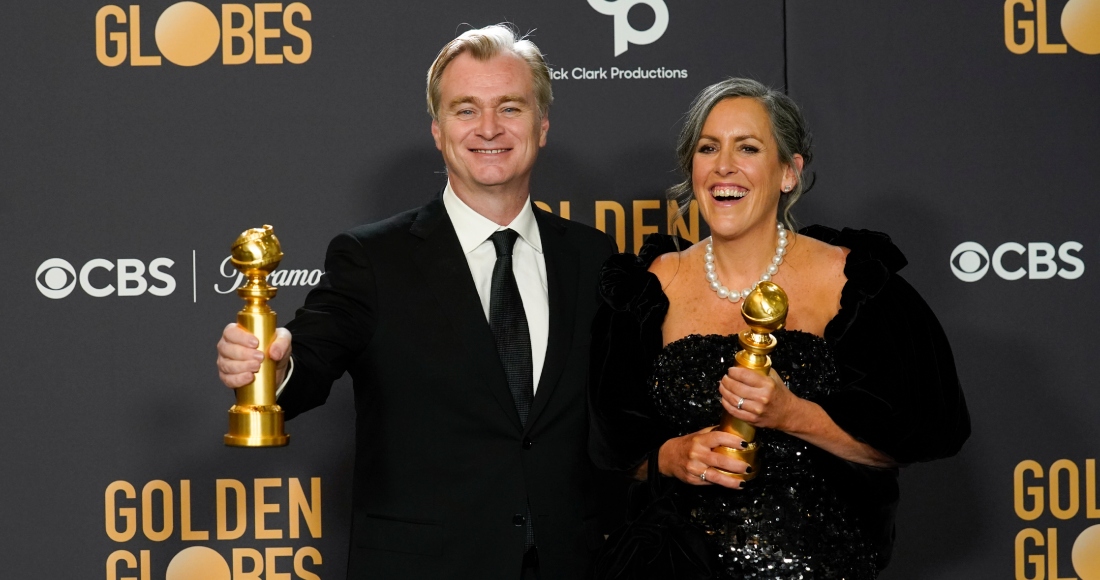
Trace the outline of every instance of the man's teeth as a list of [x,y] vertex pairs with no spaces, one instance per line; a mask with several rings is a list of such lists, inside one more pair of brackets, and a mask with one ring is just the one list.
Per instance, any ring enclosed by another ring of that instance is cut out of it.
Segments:
[[747,191],[734,188],[715,188],[712,192],[713,196],[718,199],[739,199],[747,195]]
[[491,154],[502,153],[508,150],[506,149],[475,149],[474,151],[478,153],[486,153]]

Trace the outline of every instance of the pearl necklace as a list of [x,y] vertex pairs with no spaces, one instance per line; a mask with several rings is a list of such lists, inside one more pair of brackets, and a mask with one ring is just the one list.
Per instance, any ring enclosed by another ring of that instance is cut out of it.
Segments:
[[741,291],[731,290],[720,283],[716,272],[715,259],[713,251],[713,243],[712,238],[708,238],[705,255],[705,265],[706,277],[711,289],[715,291],[720,299],[727,299],[731,302],[735,303],[744,298],[761,282],[768,281],[776,274],[786,252],[787,241],[787,232],[782,223],[777,223],[777,229],[778,237],[776,250],[770,264],[764,273],[760,276],[759,281],[753,284],[752,288],[746,288]]

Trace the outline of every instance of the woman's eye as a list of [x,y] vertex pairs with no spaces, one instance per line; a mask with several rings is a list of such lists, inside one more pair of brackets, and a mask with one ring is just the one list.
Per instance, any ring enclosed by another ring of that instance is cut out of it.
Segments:
[[711,153],[715,151],[716,150],[714,146],[710,145],[703,145],[698,148],[698,152],[701,153]]
[[760,150],[757,147],[749,145],[743,145],[741,148],[742,151],[749,153],[756,153]]

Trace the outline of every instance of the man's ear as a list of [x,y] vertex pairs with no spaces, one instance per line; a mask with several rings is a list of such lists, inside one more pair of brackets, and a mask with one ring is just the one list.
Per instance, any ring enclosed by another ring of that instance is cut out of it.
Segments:
[[547,135],[549,128],[549,121],[548,114],[543,116],[540,122],[540,132],[539,147],[545,147],[547,140]]
[[442,151],[441,140],[441,134],[438,120],[433,119],[431,126],[431,131],[435,145],[438,150]]

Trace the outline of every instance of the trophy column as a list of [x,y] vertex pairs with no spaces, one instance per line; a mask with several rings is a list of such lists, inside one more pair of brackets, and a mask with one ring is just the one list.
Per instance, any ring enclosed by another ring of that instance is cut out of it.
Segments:
[[[237,315],[238,324],[258,338],[258,350],[266,354],[274,339],[277,318],[267,301],[275,296],[277,289],[266,282],[266,277],[277,267],[283,256],[278,239],[274,236],[272,226],[266,225],[261,228],[250,229],[241,234],[232,248],[231,262],[248,280],[236,291],[245,301],[245,306]],[[283,411],[275,402],[276,364],[266,356],[252,382],[236,390],[236,403],[229,411],[229,432],[223,437],[226,445],[244,447],[270,447],[287,445],[289,437],[284,431]]]
[[[788,299],[782,288],[770,281],[760,283],[742,302],[742,315],[749,328],[741,332],[738,337],[742,348],[735,356],[735,364],[754,371],[766,377],[772,368],[769,353],[773,351],[778,341],[772,334],[784,326],[788,308]],[[755,439],[755,427],[725,412],[717,429],[739,436],[748,443],[747,448],[737,449],[721,446],[714,449],[718,453],[744,461],[754,468],[752,473],[739,474],[718,470],[725,474],[744,481],[752,480],[761,471],[757,458],[758,445]]]

